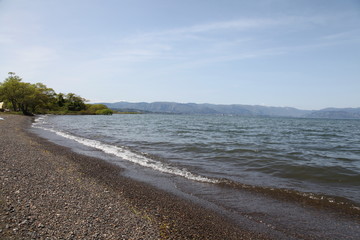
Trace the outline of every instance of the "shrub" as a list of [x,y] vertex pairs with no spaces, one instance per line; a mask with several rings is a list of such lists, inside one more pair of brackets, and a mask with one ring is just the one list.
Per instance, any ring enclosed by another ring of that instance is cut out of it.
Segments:
[[96,115],[112,115],[113,113],[114,112],[110,109],[100,109],[102,110],[97,110],[96,113]]
[[101,110],[107,109],[109,108],[105,105],[101,104],[87,104],[87,106],[86,106],[88,111],[91,112],[95,113],[96,111]]

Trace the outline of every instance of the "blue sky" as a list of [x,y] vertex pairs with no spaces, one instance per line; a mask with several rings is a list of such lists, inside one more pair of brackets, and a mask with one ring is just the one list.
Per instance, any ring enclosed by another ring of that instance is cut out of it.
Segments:
[[360,107],[360,0],[261,0],[257,1],[227,0],[87,0],[0,0],[0,81],[4,80],[10,71],[15,72],[27,82],[41,82],[59,92],[74,92],[93,102],[104,101],[110,102],[119,101],[144,102],[165,101],[228,104],[241,104],[296,107],[302,109],[319,109],[327,107]]

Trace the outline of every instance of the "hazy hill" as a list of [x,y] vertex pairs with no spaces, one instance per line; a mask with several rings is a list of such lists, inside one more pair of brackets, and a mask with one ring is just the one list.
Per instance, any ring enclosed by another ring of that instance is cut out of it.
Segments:
[[277,116],[300,117],[308,114],[312,112],[305,110],[300,110],[295,108],[285,107],[268,107],[262,106],[240,105],[227,105],[205,104],[186,103],[164,102],[145,103],[145,102],[138,103],[120,102],[115,103],[103,103],[110,108],[115,109],[130,110],[128,109],[146,112],[162,113],[185,114],[231,114],[247,116]]
[[306,117],[313,118],[322,118],[341,119],[360,119],[360,108],[327,108],[321,110],[312,112],[306,115]]
[[242,105],[238,104],[228,105],[206,104],[186,103],[164,102],[156,102],[150,103],[142,102],[138,103],[122,102],[118,102],[114,103],[102,103],[110,108],[125,111],[135,111],[147,113],[161,113],[184,114],[230,114],[246,116],[263,116],[296,117],[319,118],[342,119],[360,119],[360,108],[328,108],[316,111],[314,110],[304,110],[288,107],[273,107],[253,105]]

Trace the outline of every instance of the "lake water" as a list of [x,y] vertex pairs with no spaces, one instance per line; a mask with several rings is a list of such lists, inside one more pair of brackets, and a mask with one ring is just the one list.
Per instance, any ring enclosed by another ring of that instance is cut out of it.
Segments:
[[[265,222],[263,231],[277,231],[277,238],[289,239],[289,234],[296,240],[296,234],[290,234],[290,230],[294,223],[285,223],[289,213],[293,213],[297,221],[308,222],[295,226],[302,231],[308,231],[311,236],[319,236],[320,232],[327,232],[331,238],[340,236],[345,239],[356,239],[360,234],[359,223],[360,207],[360,120],[297,119],[293,118],[270,118],[210,115],[183,115],[137,114],[135,115],[88,116],[42,116],[37,118],[33,126],[82,145],[102,151],[123,167],[136,170],[136,174],[130,173],[133,177],[159,186],[168,181],[172,182],[176,190],[207,203],[242,223],[248,222],[250,229],[252,221]],[[337,226],[328,231],[334,213],[349,216],[352,220],[336,217]],[[308,223],[313,221],[311,230],[307,229]],[[329,218],[321,223],[317,219]],[[240,214],[247,219],[238,219]],[[264,215],[260,218],[255,213]],[[349,231],[348,224],[353,225]],[[146,178],[149,174],[154,176]],[[304,205],[307,210],[303,211]]]

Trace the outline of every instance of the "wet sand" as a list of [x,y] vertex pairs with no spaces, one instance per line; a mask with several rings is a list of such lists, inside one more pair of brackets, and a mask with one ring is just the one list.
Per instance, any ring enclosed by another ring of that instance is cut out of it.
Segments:
[[239,224],[235,224],[225,217],[189,201],[182,199],[143,183],[121,176],[122,169],[103,160],[77,154],[66,148],[54,144],[27,131],[31,124],[32,118],[28,117],[1,114],[0,129],[0,239],[270,239],[266,236],[245,230]]

